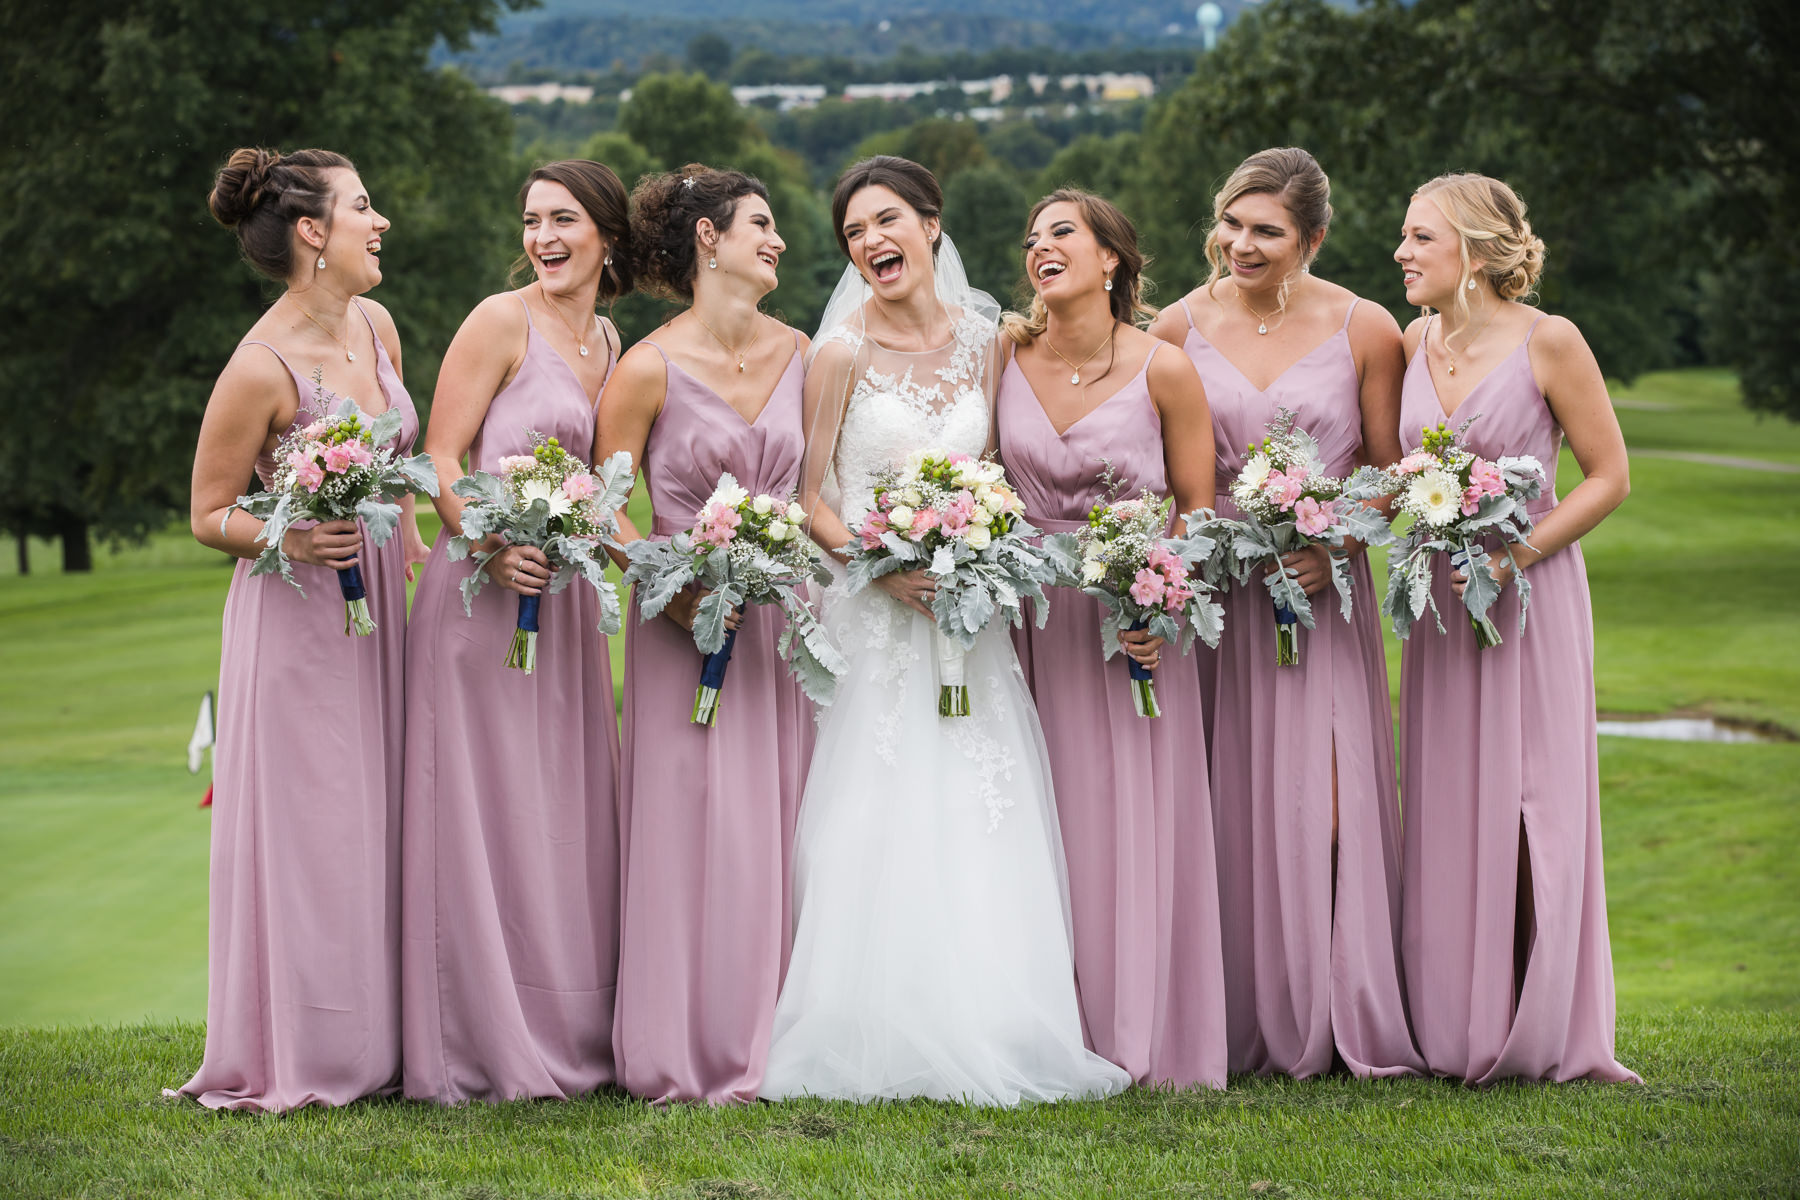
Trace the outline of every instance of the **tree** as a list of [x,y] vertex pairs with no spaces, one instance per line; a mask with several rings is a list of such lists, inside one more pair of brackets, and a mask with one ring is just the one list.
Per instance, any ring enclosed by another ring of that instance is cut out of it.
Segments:
[[667,169],[667,164],[662,163],[627,135],[616,130],[597,133],[588,139],[580,149],[578,156],[605,164],[617,174],[629,192],[643,176]]
[[714,79],[723,79],[731,67],[734,54],[732,44],[719,34],[709,31],[696,36],[689,41],[686,48],[687,63],[694,70]]
[[652,156],[673,168],[693,161],[716,166],[740,147],[750,123],[725,83],[713,84],[698,73],[649,75],[640,79],[620,113],[619,129]]
[[944,230],[954,239],[971,283],[994,296],[1004,306],[1011,304],[1023,276],[1023,259],[1019,248],[1030,201],[1009,171],[992,163],[967,168],[950,177],[945,186]]
[[185,509],[194,439],[212,381],[272,291],[238,261],[232,236],[212,221],[203,204],[217,167],[237,145],[328,146],[356,159],[378,207],[395,223],[385,243],[383,300],[393,311],[406,345],[405,365],[414,395],[427,398],[441,351],[469,307],[502,278],[512,177],[506,112],[458,75],[428,69],[426,56],[441,38],[457,46],[494,23],[494,0],[256,0],[233,6],[192,5],[180,0],[141,0],[124,9],[105,0],[73,0],[55,5],[8,5],[0,16],[0,119],[10,134],[0,152],[0,185],[14,201],[0,209],[0,381],[13,407],[0,448],[0,523],[12,531],[62,538],[66,569],[86,568],[89,529],[112,541],[140,538]]
[[933,117],[904,128],[868,138],[857,149],[855,158],[878,154],[895,154],[925,165],[942,183],[961,170],[987,162],[987,153],[975,122]]

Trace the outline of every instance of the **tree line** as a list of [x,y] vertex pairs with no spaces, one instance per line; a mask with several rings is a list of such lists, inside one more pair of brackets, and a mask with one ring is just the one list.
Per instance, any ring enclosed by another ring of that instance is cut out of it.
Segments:
[[[1445,170],[1475,170],[1507,178],[1527,200],[1550,253],[1542,304],[1579,322],[1610,377],[1698,361],[1736,367],[1750,406],[1800,420],[1800,348],[1790,331],[1800,311],[1800,109],[1785,76],[1800,44],[1800,16],[1782,0],[1595,0],[1575,6],[1524,0],[1380,0],[1351,11],[1316,0],[1274,0],[1242,16],[1184,80],[1141,107],[1028,113],[988,126],[931,109],[834,102],[791,115],[737,107],[726,86],[694,71],[645,77],[593,127],[540,131],[522,154],[507,109],[430,55],[493,28],[496,0],[254,0],[234,9],[141,0],[124,13],[102,0],[71,0],[55,6],[9,6],[0,18],[1,181],[11,202],[0,209],[0,385],[10,402],[0,454],[0,529],[63,540],[65,566],[85,567],[90,539],[141,539],[185,508],[193,441],[211,382],[271,291],[242,264],[203,206],[214,170],[235,145],[327,146],[352,156],[395,229],[385,241],[383,299],[401,325],[410,389],[425,408],[443,350],[469,307],[504,284],[517,244],[513,193],[531,159],[576,152],[608,162],[626,180],[693,160],[744,168],[766,179],[788,249],[772,309],[810,329],[843,266],[829,222],[828,187],[837,170],[865,152],[897,152],[931,166],[946,186],[945,222],[977,283],[1009,302],[1019,282],[1018,240],[1027,206],[1048,188],[1070,182],[1107,193],[1136,219],[1166,301],[1205,275],[1200,249],[1217,183],[1248,153],[1272,144],[1306,145],[1331,174],[1336,217],[1315,271],[1403,312],[1391,252],[1410,188]],[[628,339],[650,331],[667,310],[635,296],[614,311]]]

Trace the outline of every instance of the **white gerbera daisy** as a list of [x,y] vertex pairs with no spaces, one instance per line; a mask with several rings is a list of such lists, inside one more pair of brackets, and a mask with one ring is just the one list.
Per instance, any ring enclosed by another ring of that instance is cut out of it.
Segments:
[[525,506],[530,507],[536,500],[543,500],[547,505],[551,518],[565,515],[572,510],[572,502],[563,494],[559,485],[548,480],[540,479],[530,479],[525,482],[521,490],[521,496]]
[[1443,470],[1430,470],[1416,477],[1407,488],[1407,507],[1432,526],[1443,527],[1452,523],[1459,516],[1461,494],[1456,479]]

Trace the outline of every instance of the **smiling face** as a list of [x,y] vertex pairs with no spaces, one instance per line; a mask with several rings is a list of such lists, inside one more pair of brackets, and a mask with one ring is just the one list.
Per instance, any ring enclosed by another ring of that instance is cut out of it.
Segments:
[[373,208],[366,189],[356,171],[336,167],[327,173],[333,188],[329,223],[303,217],[298,224],[303,258],[299,274],[303,278],[315,275],[315,262],[323,255],[329,269],[357,295],[381,283],[382,275],[378,255],[381,248],[381,236],[392,224]]
[[1252,293],[1276,287],[1299,272],[1308,259],[1311,248],[1303,246],[1297,224],[1279,196],[1264,192],[1244,194],[1228,204],[1220,215],[1214,235],[1232,278],[1243,291]]
[[1436,204],[1427,198],[1415,197],[1409,206],[1402,229],[1402,239],[1394,254],[1395,261],[1400,264],[1407,302],[1411,305],[1445,311],[1455,302],[1463,277],[1459,237]]
[[746,279],[759,286],[762,293],[773,291],[778,284],[777,266],[786,244],[776,230],[774,217],[767,201],[752,192],[738,198],[728,229],[717,232],[711,221],[703,218],[698,224],[697,232],[700,240],[697,277],[714,273],[705,264],[706,259],[717,258],[719,273]]
[[1026,273],[1033,289],[1046,304],[1103,290],[1105,281],[1118,268],[1119,256],[1101,244],[1083,217],[1080,206],[1070,201],[1058,201],[1045,207],[1033,222],[1024,243]]
[[918,287],[933,287],[933,264],[932,245],[939,233],[939,219],[922,216],[892,189],[875,183],[854,193],[845,211],[843,233],[851,261],[880,298],[894,303],[912,294]]
[[530,185],[522,215],[524,252],[534,268],[541,287],[548,293],[563,295],[577,293],[595,284],[610,248],[593,220],[566,185],[541,178]]

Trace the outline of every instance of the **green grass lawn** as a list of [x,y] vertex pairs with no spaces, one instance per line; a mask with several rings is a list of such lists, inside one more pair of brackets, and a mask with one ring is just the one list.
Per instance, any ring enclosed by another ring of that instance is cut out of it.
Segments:
[[[1800,1196],[1800,742],[1726,746],[1602,739],[1601,769],[1621,1059],[1647,1077],[1645,1088],[1507,1086],[1480,1093],[1437,1082],[1237,1082],[1226,1094],[1135,1094],[1115,1101],[998,1113],[925,1103],[870,1107],[798,1103],[729,1112],[653,1111],[618,1097],[442,1113],[392,1101],[277,1119],[214,1115],[158,1098],[199,1062],[205,983],[207,814],[195,807],[205,786],[181,762],[199,693],[215,685],[226,563],[178,531],[116,554],[101,552],[91,576],[58,576],[52,546],[33,545],[35,575],[17,578],[9,551],[0,565],[0,1196],[310,1195],[751,1197],[864,1195],[1371,1196]],[[1800,477],[1638,455],[1628,504],[1583,544],[1595,600],[1598,705],[1607,712],[1706,712],[1800,731]],[[1800,463],[1800,428],[1747,414],[1728,375],[1694,370],[1651,376],[1619,394],[1621,421],[1634,448]],[[1563,490],[1579,477],[1565,455]]]

